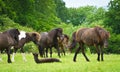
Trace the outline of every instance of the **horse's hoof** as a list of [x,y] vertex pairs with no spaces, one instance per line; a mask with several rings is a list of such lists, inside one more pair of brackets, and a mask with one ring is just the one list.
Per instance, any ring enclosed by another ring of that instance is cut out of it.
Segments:
[[90,62],[90,60],[87,60],[87,62]]
[[98,63],[99,62],[101,61],[97,59]]
[[103,61],[105,60],[100,60]]
[[90,60],[88,59],[85,61],[90,62]]
[[12,58],[12,62],[15,62],[14,58],[13,60]]
[[3,61],[1,57],[0,59],[1,63]]
[[76,62],[76,60],[72,60],[75,62]]
[[10,61],[8,61],[8,63],[13,63]]

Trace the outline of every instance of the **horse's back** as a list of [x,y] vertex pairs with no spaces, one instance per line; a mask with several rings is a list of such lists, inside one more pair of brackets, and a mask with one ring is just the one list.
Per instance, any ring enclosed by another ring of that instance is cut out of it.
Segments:
[[98,36],[93,28],[91,28],[85,31],[84,32],[81,36],[81,40],[85,43],[89,45],[91,45],[95,43],[99,43],[99,36]]
[[79,41],[81,40],[81,36],[84,32],[85,31],[90,28],[82,28],[73,33],[74,37],[75,35],[76,41],[80,42]]
[[0,33],[0,47],[4,45],[7,45],[8,41],[7,40],[7,35]]

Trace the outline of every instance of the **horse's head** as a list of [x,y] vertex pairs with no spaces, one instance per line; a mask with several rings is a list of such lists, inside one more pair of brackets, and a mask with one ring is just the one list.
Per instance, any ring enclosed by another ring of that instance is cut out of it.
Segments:
[[108,46],[108,40],[110,36],[110,33],[102,28],[98,27],[95,27],[95,29],[97,33],[100,38],[100,40],[98,40],[102,43],[100,44],[103,44],[104,48],[107,48]]
[[64,35],[63,43],[66,48],[70,47],[69,46],[69,36],[65,34]]
[[55,29],[57,33],[57,37],[61,37],[63,32],[62,28],[57,28]]
[[33,53],[33,56],[36,58],[38,58],[38,54],[37,53]]
[[19,41],[19,35],[20,33],[18,29],[12,29],[8,31],[8,32],[13,39],[14,43],[15,46]]
[[110,36],[110,33],[106,31],[104,35],[103,34],[104,38],[103,40],[104,44],[104,48],[107,48],[108,46],[108,40]]
[[28,33],[30,37],[30,40],[34,42],[35,44],[39,44],[39,42],[41,38],[40,34],[37,32],[31,32],[29,33]]

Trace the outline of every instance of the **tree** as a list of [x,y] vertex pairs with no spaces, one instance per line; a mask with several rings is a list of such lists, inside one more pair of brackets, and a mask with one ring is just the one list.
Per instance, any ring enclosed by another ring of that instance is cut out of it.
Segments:
[[56,5],[56,10],[55,8],[58,19],[59,18],[64,22],[68,21],[67,20],[67,15],[68,17],[67,13],[68,14],[67,8],[65,6],[65,2],[62,0],[54,0]]
[[119,34],[120,34],[120,0],[113,0],[109,2],[109,8],[107,13],[106,11],[106,16],[105,23],[106,25],[111,27],[112,28],[114,33]]

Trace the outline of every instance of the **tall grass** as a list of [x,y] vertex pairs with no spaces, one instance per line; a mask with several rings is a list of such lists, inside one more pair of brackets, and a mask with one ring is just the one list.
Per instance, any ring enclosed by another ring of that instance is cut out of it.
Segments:
[[[21,54],[19,54],[17,53],[15,57],[15,62],[14,62],[10,64],[8,64],[6,60],[7,60],[7,55],[5,54],[0,55],[2,56],[3,60],[4,61],[0,62],[0,72],[120,72],[120,55],[116,55],[112,54],[108,55],[104,55],[104,57],[105,61],[101,62],[99,62],[96,60],[97,56],[96,54],[89,54],[88,56],[91,61],[90,62],[86,62],[83,56],[81,55],[83,54],[78,54],[77,58],[77,62],[73,62],[72,59],[74,55],[75,54],[68,54],[65,56],[61,56],[63,57],[59,58],[62,62],[60,63],[51,63],[37,64],[35,63],[33,57],[31,53],[27,54],[26,53],[27,61],[28,62],[24,62],[22,59],[22,58]],[[56,53],[55,54],[54,52],[53,57],[58,58],[58,57]]]

